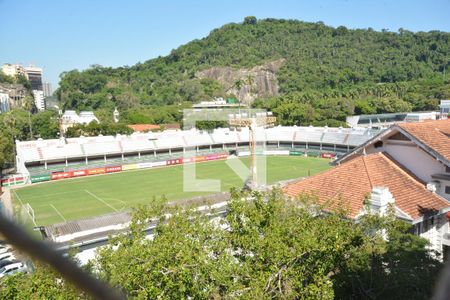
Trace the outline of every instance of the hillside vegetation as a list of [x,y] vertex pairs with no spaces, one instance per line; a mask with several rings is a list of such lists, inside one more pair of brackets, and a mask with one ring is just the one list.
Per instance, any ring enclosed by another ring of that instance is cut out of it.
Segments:
[[[249,68],[282,58],[286,61],[277,73],[280,96],[268,101],[257,101],[257,106],[267,106],[273,109],[288,102],[299,107],[299,115],[309,115],[308,119],[296,118],[288,123],[304,124],[332,120],[342,121],[345,114],[420,110],[436,108],[438,99],[450,96],[450,80],[447,74],[450,64],[450,33],[436,31],[415,33],[401,29],[397,32],[375,31],[369,28],[352,30],[342,27],[334,28],[320,23],[310,23],[293,20],[282,20],[272,19],[258,20],[248,16],[241,24],[232,23],[214,30],[205,38],[194,40],[172,51],[169,55],[149,60],[130,67],[108,68],[96,65],[82,72],[74,70],[62,74],[58,94],[65,108],[92,109],[106,108],[110,110],[116,105],[122,110],[148,106],[174,104],[197,101],[214,96],[224,96],[225,91],[217,81],[210,79],[200,79],[195,76],[196,72],[218,66],[241,68]],[[247,79],[243,78],[239,85],[248,84]]]

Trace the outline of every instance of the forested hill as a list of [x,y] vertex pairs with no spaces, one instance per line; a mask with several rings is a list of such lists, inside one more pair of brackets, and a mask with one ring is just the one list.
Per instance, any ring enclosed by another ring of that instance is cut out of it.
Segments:
[[[280,59],[285,61],[276,74],[279,86],[279,96],[263,101],[256,101],[256,105],[269,107],[275,110],[283,103],[300,104],[307,107],[301,107],[300,115],[309,109],[314,110],[310,122],[330,120],[341,120],[344,114],[407,110],[417,110],[435,108],[439,98],[450,97],[450,77],[446,75],[450,70],[450,33],[436,31],[415,33],[401,29],[397,32],[384,31],[380,32],[369,29],[350,30],[344,27],[333,28],[322,23],[310,23],[293,20],[266,19],[260,20],[248,16],[243,23],[233,23],[214,30],[205,38],[192,41],[172,51],[168,56],[155,58],[130,67],[110,68],[95,66],[82,72],[75,70],[63,73],[58,94],[66,108],[85,109],[112,108],[117,105],[122,111],[141,106],[168,104],[177,104],[183,101],[199,101],[215,96],[225,96],[226,90],[219,82],[206,78],[200,79],[195,75],[199,71],[218,66],[247,69]],[[240,78],[236,83],[238,91],[248,84],[251,88],[253,78]],[[336,105],[341,114],[323,111],[328,104]]]

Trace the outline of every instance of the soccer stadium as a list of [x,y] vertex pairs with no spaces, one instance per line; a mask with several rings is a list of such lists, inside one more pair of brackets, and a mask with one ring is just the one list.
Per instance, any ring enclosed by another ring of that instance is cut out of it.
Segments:
[[[20,175],[4,180],[3,185],[29,185],[12,191],[16,204],[26,208],[35,226],[46,225],[125,210],[137,205],[147,203],[155,197],[165,196],[169,200],[185,199],[196,196],[208,194],[204,192],[183,192],[182,164],[197,163],[197,178],[218,178],[222,181],[221,191],[228,191],[232,187],[242,187],[243,183],[225,163],[226,158],[239,157],[248,165],[249,147],[251,136],[249,128],[236,129],[220,128],[210,132],[193,130],[168,130],[160,132],[136,133],[129,136],[120,135],[29,141],[17,141],[17,168]],[[262,134],[257,134],[257,141],[263,144],[261,155],[267,156],[267,184],[273,184],[295,178],[308,176],[327,169],[331,158],[339,157],[373,137],[378,131],[370,129],[359,129],[316,127],[286,127],[279,126],[263,129]]]

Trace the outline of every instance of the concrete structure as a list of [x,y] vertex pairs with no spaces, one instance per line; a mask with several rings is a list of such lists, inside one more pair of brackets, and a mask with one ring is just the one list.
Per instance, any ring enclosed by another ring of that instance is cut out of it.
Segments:
[[438,119],[439,113],[431,111],[426,112],[396,113],[373,114],[369,115],[361,115],[347,116],[346,121],[349,126],[353,128],[357,127],[376,128],[383,129],[387,128],[392,125],[397,123],[408,122],[413,122],[429,120],[434,120]]
[[386,202],[394,205],[396,216],[410,223],[415,233],[429,239],[432,249],[440,252],[445,257],[450,256],[450,228],[448,219],[450,210],[450,119],[442,120],[395,124],[390,127],[335,161],[336,167],[328,171],[299,182],[293,183],[285,187],[285,193],[293,197],[302,193],[316,192],[320,202],[340,199],[339,207],[348,207],[350,217],[357,219],[361,215],[367,212],[364,205],[366,199],[366,195],[370,195],[372,211],[383,212],[380,197],[385,198]]
[[0,113],[8,112],[10,110],[9,99],[9,95],[6,93],[0,93]]
[[43,86],[44,97],[48,97],[52,96],[53,92],[52,87],[50,82],[45,82],[44,81]]
[[39,90],[34,90],[32,91],[35,105],[38,110],[41,111],[45,110],[46,106],[46,100],[45,102],[44,92]]

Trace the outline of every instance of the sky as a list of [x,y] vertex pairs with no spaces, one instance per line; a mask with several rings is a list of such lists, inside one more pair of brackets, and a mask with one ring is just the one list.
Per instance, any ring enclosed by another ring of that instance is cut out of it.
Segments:
[[79,0],[75,1],[65,0],[0,0],[0,64],[13,63],[31,64],[44,68],[44,80],[51,82],[55,89],[61,72],[77,69],[82,70],[93,64],[116,67],[125,65],[129,66],[159,56],[167,55],[173,49],[192,40],[207,36],[211,30],[230,22],[242,22],[245,16],[251,15],[260,18],[274,18],[295,19],[313,22],[321,21],[335,27],[343,25],[349,28],[366,28],[371,27],[376,30],[386,29],[396,31],[401,28],[413,31],[426,31],[433,30],[450,31],[450,0],[398,0],[394,1],[376,0],[291,0],[279,0],[275,1],[261,0],[225,0],[220,1],[208,0],[174,1],[164,0]]

